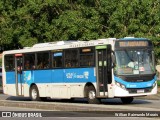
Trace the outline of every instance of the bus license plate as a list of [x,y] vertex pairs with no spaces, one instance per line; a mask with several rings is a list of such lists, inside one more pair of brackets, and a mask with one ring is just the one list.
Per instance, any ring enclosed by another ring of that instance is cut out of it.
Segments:
[[138,88],[137,93],[144,93],[144,89],[139,89]]

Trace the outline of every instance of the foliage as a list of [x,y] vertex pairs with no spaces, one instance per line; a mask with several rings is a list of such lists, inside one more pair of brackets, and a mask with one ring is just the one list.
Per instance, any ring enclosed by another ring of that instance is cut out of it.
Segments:
[[160,85],[160,80],[157,80],[157,83],[159,87]]
[[116,0],[0,0],[0,43],[1,49],[17,49],[26,46],[31,46],[36,43],[45,42],[55,41],[60,40],[88,40],[102,38],[110,37],[114,37],[118,38],[128,36],[143,37],[150,38],[157,47],[155,47],[156,58],[160,59],[160,8],[160,4],[159,0],[131,0],[133,1],[125,0],[120,1]]

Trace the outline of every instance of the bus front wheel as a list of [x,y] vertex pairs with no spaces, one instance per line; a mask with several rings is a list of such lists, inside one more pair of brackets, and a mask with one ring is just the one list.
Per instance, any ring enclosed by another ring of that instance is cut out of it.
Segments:
[[133,100],[135,98],[131,97],[122,97],[121,100],[123,104],[130,104]]
[[30,93],[30,97],[32,101],[39,101],[40,100],[39,93],[38,89],[36,85],[33,85],[31,88]]
[[89,86],[87,90],[87,96],[89,105],[90,104],[99,104],[100,103],[100,99],[96,98],[96,92],[94,88],[95,87]]

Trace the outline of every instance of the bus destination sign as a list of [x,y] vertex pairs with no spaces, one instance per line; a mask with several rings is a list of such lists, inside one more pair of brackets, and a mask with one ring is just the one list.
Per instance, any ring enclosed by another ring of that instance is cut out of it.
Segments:
[[119,47],[147,47],[148,45],[148,41],[119,41]]

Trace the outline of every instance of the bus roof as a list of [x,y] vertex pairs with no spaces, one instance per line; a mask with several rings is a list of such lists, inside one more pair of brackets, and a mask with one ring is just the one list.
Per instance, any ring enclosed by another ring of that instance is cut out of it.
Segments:
[[14,50],[4,51],[3,54],[11,54],[20,53],[33,52],[44,51],[53,50],[60,49],[75,48],[81,47],[94,46],[106,44],[113,44],[113,41],[118,40],[115,38],[107,38],[105,39],[92,40],[88,41],[60,41],[56,42],[40,43],[36,44],[31,47],[25,47],[22,49]]
[[114,45],[114,41],[123,40],[149,40],[145,38],[140,38],[128,37],[124,37],[126,38],[115,39],[117,38],[112,38],[100,39],[96,40],[84,41],[78,41],[74,40],[70,41],[59,41],[55,42],[41,43],[36,44],[31,47],[25,47],[22,49],[14,50],[4,51],[3,54],[12,54],[21,53],[25,53],[29,52],[27,53],[42,51],[56,50],[61,49],[76,48],[82,47],[93,46],[108,44]]
[[139,38],[129,37],[125,37],[123,38],[118,39],[121,40],[149,40],[146,38]]

